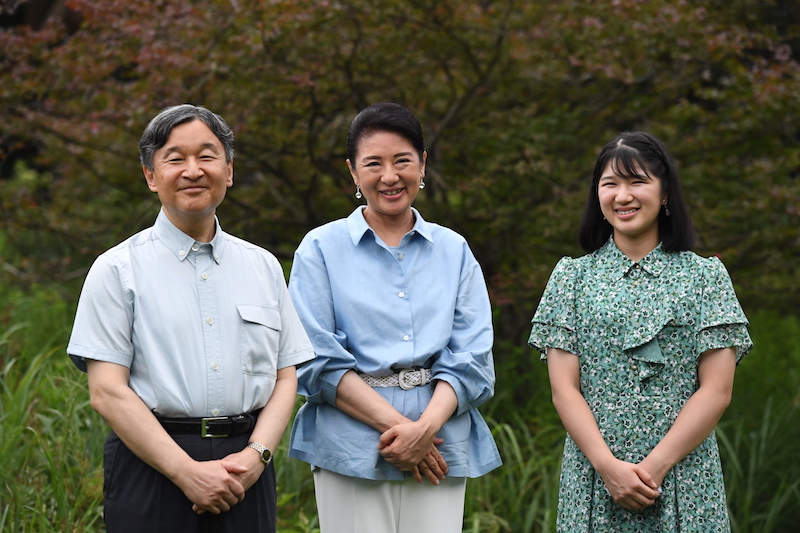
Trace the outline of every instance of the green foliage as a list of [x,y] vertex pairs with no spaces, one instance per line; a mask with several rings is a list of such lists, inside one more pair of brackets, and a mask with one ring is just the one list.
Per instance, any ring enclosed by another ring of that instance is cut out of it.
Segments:
[[146,122],[162,107],[190,100],[223,114],[237,134],[235,185],[219,212],[225,228],[288,259],[306,230],[347,214],[356,204],[344,159],[344,140],[350,119],[369,102],[395,100],[415,110],[425,127],[429,156],[428,186],[417,202],[424,215],[467,236],[489,280],[501,339],[518,342],[552,267],[560,256],[580,254],[575,236],[586,181],[599,147],[622,129],[648,129],[662,138],[677,156],[701,234],[701,252],[722,255],[748,308],[770,308],[797,313],[800,236],[800,139],[794,117],[800,99],[797,0],[752,0],[556,2],[425,0],[271,1],[143,2],[71,0],[67,6],[82,22],[52,19],[36,30],[24,25],[0,29],[0,165],[4,187],[0,188],[0,225],[15,253],[6,255],[3,275],[16,284],[79,278],[97,254],[155,219],[156,201],[143,185],[135,144]]
[[[74,368],[63,351],[74,309],[55,292],[41,288],[30,294],[0,289],[0,388],[0,454],[6,466],[0,473],[0,531],[52,533],[62,531],[103,532],[102,521],[102,447],[109,429],[90,407],[85,377]],[[717,431],[723,465],[734,533],[762,533],[791,531],[800,519],[800,454],[795,444],[800,438],[800,319],[758,312],[752,316],[752,335],[757,346],[738,369],[734,398]],[[473,533],[540,533],[554,532],[562,446],[564,433],[550,401],[546,366],[538,361],[538,354],[523,345],[499,344],[496,349],[498,383],[496,396],[484,408],[505,464],[490,474],[468,482],[463,531]],[[287,458],[288,433],[275,454],[279,507],[278,531],[285,533],[319,533],[314,500],[312,474],[307,464]]]

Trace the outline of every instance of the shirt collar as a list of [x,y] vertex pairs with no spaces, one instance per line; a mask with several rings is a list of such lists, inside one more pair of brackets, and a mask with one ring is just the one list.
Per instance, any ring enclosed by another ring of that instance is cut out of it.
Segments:
[[[598,260],[598,268],[605,270],[612,279],[616,280],[620,279],[636,267],[637,263],[632,260],[620,251],[613,239],[613,234],[603,247],[602,247],[594,253]],[[668,253],[664,251],[661,243],[660,243],[638,263],[639,267],[653,277],[658,277],[666,267],[669,260]]]
[[[364,206],[360,206],[350,214],[347,220],[348,230],[354,246],[358,246],[363,237],[368,231],[374,233],[366,221],[363,215]],[[409,233],[418,234],[433,244],[432,232],[430,224],[426,222],[415,208],[410,207],[415,219],[414,226]]]
[[[160,241],[164,243],[167,248],[175,254],[179,261],[183,261],[189,254],[193,246],[197,241],[180,230],[169,220],[162,209],[159,214],[153,227],[156,235]],[[226,236],[222,229],[216,216],[214,217],[215,227],[215,235],[210,243],[214,260],[219,263],[223,253]]]

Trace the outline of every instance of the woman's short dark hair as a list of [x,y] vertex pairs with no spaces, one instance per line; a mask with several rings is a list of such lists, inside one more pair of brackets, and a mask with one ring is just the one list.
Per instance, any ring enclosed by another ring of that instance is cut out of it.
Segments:
[[[694,244],[695,236],[693,225],[681,191],[674,160],[664,144],[651,134],[639,131],[622,133],[607,144],[601,152],[596,162],[579,230],[579,237],[581,245],[585,251],[592,252],[602,247],[613,233],[613,226],[603,217],[599,201],[598,191],[599,181],[608,164],[612,164],[616,173],[622,176],[640,176],[642,172],[648,177],[660,179],[662,191],[667,197],[667,205],[662,207],[658,216],[659,238],[665,251],[689,251]],[[667,217],[665,208],[669,209],[670,215]]]
[[359,141],[363,138],[378,132],[385,132],[394,133],[408,140],[417,152],[421,160],[425,149],[422,128],[419,122],[412,112],[403,106],[395,103],[373,103],[361,111],[352,121],[346,143],[347,157],[354,164]]
[[226,162],[230,163],[233,159],[234,155],[233,145],[234,137],[232,130],[223,118],[203,107],[191,104],[182,104],[163,109],[158,115],[154,117],[146,127],[139,143],[140,157],[141,164],[150,170],[154,170],[153,159],[154,152],[165,145],[173,129],[178,125],[195,120],[200,120],[207,125],[220,141],[225,151]]

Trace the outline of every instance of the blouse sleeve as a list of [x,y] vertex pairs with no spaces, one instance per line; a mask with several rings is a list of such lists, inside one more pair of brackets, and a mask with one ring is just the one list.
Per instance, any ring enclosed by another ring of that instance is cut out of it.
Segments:
[[298,368],[298,394],[306,396],[309,403],[328,403],[335,406],[337,386],[345,373],[356,366],[355,358],[347,349],[347,338],[344,332],[336,329],[331,287],[325,262],[316,242],[308,237],[300,245],[295,253],[290,276],[289,291],[295,309],[316,353],[316,358]]
[[558,262],[551,275],[537,310],[532,320],[532,329],[528,342],[531,347],[541,352],[541,359],[545,361],[547,348],[557,348],[578,355],[577,334],[575,324],[575,299],[576,281],[578,268],[573,258],[565,257]]
[[454,388],[458,401],[457,415],[479,406],[494,395],[495,375],[492,350],[493,336],[491,309],[488,293],[482,271],[468,246],[463,243],[461,274],[454,312],[454,318],[449,342],[442,350],[432,366],[433,379],[446,381]]
[[737,365],[752,348],[752,342],[747,329],[748,321],[736,297],[732,283],[726,268],[718,258],[713,257],[708,260],[702,293],[698,345],[698,355],[713,349],[732,347],[737,349]]

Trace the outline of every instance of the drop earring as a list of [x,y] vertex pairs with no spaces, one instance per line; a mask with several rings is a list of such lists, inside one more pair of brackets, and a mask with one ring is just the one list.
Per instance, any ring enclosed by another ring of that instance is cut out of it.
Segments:
[[424,181],[424,177],[422,175],[420,178],[420,182],[419,187],[420,189],[424,189],[426,185]]
[[670,215],[670,211],[666,202],[663,205],[665,210],[665,214],[668,218]]
[[356,199],[361,199],[363,195],[362,196],[360,185],[357,184],[356,189],[355,195],[354,195]]

